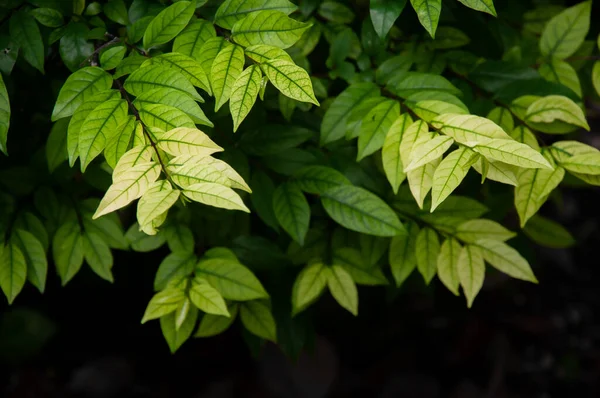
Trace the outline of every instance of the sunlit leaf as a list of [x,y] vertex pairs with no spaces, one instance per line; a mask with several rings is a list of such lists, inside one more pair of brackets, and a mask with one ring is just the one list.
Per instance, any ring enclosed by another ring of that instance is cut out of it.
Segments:
[[460,184],[467,174],[471,160],[475,155],[472,150],[462,147],[452,152],[442,160],[436,169],[433,176],[431,213],[460,185]]
[[77,71],[69,76],[60,91],[52,113],[52,121],[73,115],[77,108],[97,93],[109,90],[112,84],[112,76],[99,67],[86,67]]
[[589,30],[590,24],[590,18],[592,1],[585,1],[567,9],[552,18],[546,25],[542,33],[540,41],[540,48],[542,55],[555,57],[561,59],[567,58],[574,53],[583,42]]
[[262,10],[275,10],[280,11],[288,15],[297,10],[297,6],[287,0],[226,0],[220,5],[215,14],[215,23],[225,29],[232,29],[236,22],[243,19],[250,14]]
[[418,17],[421,24],[429,33],[431,37],[435,37],[437,27],[440,17],[442,6],[441,0],[411,0],[411,4],[416,12]]
[[358,315],[358,292],[355,284],[350,274],[342,267],[338,265],[332,265],[327,275],[327,284],[332,295],[340,305],[351,313],[356,316]]
[[180,1],[173,4],[162,11],[151,21],[147,28],[143,38],[143,45],[145,49],[149,49],[155,46],[169,42],[183,30],[192,17],[196,8],[196,0],[191,1]]
[[301,312],[316,301],[323,292],[327,284],[329,270],[322,262],[313,262],[305,267],[297,276],[292,291],[292,314],[294,315]]
[[277,332],[275,320],[269,307],[262,301],[255,300],[243,303],[240,308],[240,318],[244,326],[252,333],[259,337],[275,342],[277,338]]
[[437,274],[440,280],[453,294],[458,296],[459,292],[459,285],[458,264],[462,248],[459,242],[453,238],[449,238],[444,241],[441,247],[437,260]]
[[246,212],[250,212],[238,194],[230,188],[226,186],[210,182],[194,183],[183,190],[183,195],[184,195],[194,201],[202,203],[211,206],[233,210],[238,210]]
[[245,118],[253,107],[259,92],[262,75],[260,67],[256,65],[251,65],[242,72],[236,80],[231,89],[231,95],[229,108],[231,113],[234,124],[234,133]]
[[196,265],[196,274],[207,280],[224,298],[239,301],[244,301],[264,298],[268,298],[268,294],[265,290],[260,282],[253,274],[250,270],[238,262],[227,258],[211,258],[207,259],[203,259]]
[[484,259],[498,270],[514,278],[537,283],[537,280],[534,275],[527,260],[524,258],[514,249],[502,242],[484,239],[477,241],[474,245],[481,249]]
[[311,79],[306,71],[292,62],[281,59],[273,59],[262,64],[262,68],[271,83],[283,94],[298,101],[307,102],[320,105],[314,94]]
[[226,303],[220,293],[215,289],[204,279],[200,277],[196,277],[192,281],[189,293],[190,301],[199,309],[206,313],[216,315],[230,316]]
[[482,251],[478,246],[467,245],[461,249],[457,266],[460,283],[467,300],[467,307],[471,307],[475,298],[481,289],[482,288],[485,276],[485,265]]
[[240,46],[230,45],[221,49],[214,59],[211,67],[210,78],[211,85],[216,99],[215,108],[215,112],[224,104],[228,101],[231,95],[233,86],[236,81],[242,72],[245,60],[243,50]]
[[232,37],[235,42],[243,46],[248,46],[260,44],[267,44],[285,49],[290,47],[296,43],[302,35],[312,24],[300,22],[288,17],[284,12],[275,9],[273,10],[263,10],[251,13],[243,19],[236,22],[231,29]]

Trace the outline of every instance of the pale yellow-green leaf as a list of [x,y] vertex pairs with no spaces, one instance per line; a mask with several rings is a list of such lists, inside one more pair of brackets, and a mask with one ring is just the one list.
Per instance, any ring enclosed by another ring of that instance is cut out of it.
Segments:
[[507,140],[503,139],[493,139],[483,143],[479,143],[474,146],[473,150],[481,154],[489,160],[494,160],[517,166],[524,168],[533,168],[552,169],[552,167],[544,157],[539,152],[528,146],[511,139]]
[[517,186],[518,182],[516,174],[519,168],[500,162],[489,161],[481,157],[473,164],[473,168],[480,174],[486,178],[494,181],[510,185]]
[[579,155],[592,154],[600,154],[599,150],[591,146],[578,141],[566,140],[564,141],[560,141],[553,143],[549,150],[553,158],[560,164],[566,161],[573,156]]
[[196,59],[202,66],[210,81],[210,75],[212,67],[213,62],[215,58],[220,51],[226,47],[234,46],[233,44],[220,36],[209,38],[201,47]]
[[459,280],[466,298],[468,307],[471,307],[475,298],[481,289],[482,288],[485,276],[485,265],[482,251],[479,247],[468,245],[462,248],[457,264]]
[[[358,146],[357,161],[361,161],[365,157],[370,155],[381,149],[388,131],[400,114],[400,105],[396,100],[386,99],[376,104],[360,121],[357,129],[359,133],[358,140]],[[351,114],[350,121],[353,119]]]
[[413,122],[409,114],[405,113],[400,116],[391,126],[386,135],[381,154],[384,171],[394,193],[396,194],[401,183],[406,179],[406,175],[403,170],[404,168],[400,154],[400,145],[405,131]]
[[193,85],[185,76],[174,69],[158,64],[153,64],[136,70],[125,80],[124,87],[128,92],[136,96],[141,95],[145,92],[152,89],[168,87],[179,91],[190,96],[196,100],[203,101],[202,97],[198,93]]
[[[233,131],[235,132],[241,123],[248,114],[254,105],[260,89],[262,75],[260,67],[256,65],[251,65],[242,72],[232,86],[229,106],[233,121]],[[282,51],[284,50],[276,49]]]
[[150,186],[157,179],[160,174],[161,169],[159,164],[155,162],[148,162],[139,164],[122,173],[117,180],[116,179],[107,191],[99,205],[93,217],[94,219],[123,207],[142,196]]
[[563,59],[569,57],[578,49],[583,42],[589,30],[592,1],[586,1],[578,4],[563,11],[551,18],[549,22],[545,25],[540,41],[540,49],[543,56]]
[[142,324],[150,320],[155,319],[174,312],[186,298],[183,290],[172,287],[168,287],[154,295],[149,302],[141,322]]
[[202,54],[201,49],[202,45],[208,40],[216,36],[216,32],[213,24],[208,21],[200,19],[193,19],[186,27],[175,39],[173,43],[173,51],[179,53],[186,55],[198,60]]
[[581,98],[582,92],[579,78],[574,68],[568,63],[559,59],[551,59],[550,61],[541,65],[538,71],[543,78],[549,81],[561,84],[571,89]]
[[265,44],[275,46],[283,49],[288,48],[295,44],[306,30],[313,24],[300,22],[289,17],[283,12],[276,10],[262,10],[250,14],[245,18],[235,23],[231,30],[233,40],[237,43],[246,47],[259,44]]
[[560,163],[565,169],[571,172],[583,174],[596,175],[600,175],[600,152],[590,152],[592,153],[580,154],[572,156]]
[[161,104],[144,103],[140,106],[137,105],[140,119],[147,127],[160,129],[166,131],[179,127],[195,128],[195,124],[191,117],[179,109],[174,107]]
[[468,111],[464,109],[464,108],[454,104],[438,100],[423,100],[410,107],[411,109],[418,117],[427,122],[429,122],[436,118],[437,116],[445,114],[468,114]]
[[553,170],[549,170],[531,169],[521,170],[517,175],[518,184],[515,188],[515,197],[514,201],[520,220],[521,227],[524,227],[527,222],[539,209],[545,201],[547,197],[560,183],[564,177],[565,171],[563,167],[557,167]]
[[327,285],[329,269],[321,262],[315,261],[305,267],[298,275],[295,281],[292,292],[292,315],[298,314],[317,300],[324,290]]
[[203,89],[210,95],[212,94],[209,79],[201,64],[196,60],[186,55],[180,53],[172,52],[150,58],[142,64],[142,68],[150,65],[157,64],[176,70],[183,75],[196,87]]
[[491,265],[500,271],[514,278],[537,283],[537,280],[534,275],[527,260],[520,255],[517,251],[503,242],[485,239],[480,239],[474,245],[480,248],[483,254],[484,259]]
[[209,156],[195,155],[181,155],[172,159],[166,167],[172,179],[180,186],[185,188],[190,185],[201,182],[212,182],[247,191],[252,192],[250,188],[241,176],[228,164],[222,160],[213,158]]
[[143,164],[151,162],[153,154],[154,154],[151,145],[143,145],[134,147],[128,151],[120,158],[115,167],[113,171],[113,182],[119,179],[121,174],[126,173],[133,167],[139,164]]
[[161,149],[173,156],[184,155],[192,155],[207,156],[217,152],[223,151],[223,149],[215,143],[202,131],[194,128],[180,127],[156,135],[156,145]]
[[480,239],[486,239],[502,241],[508,240],[516,236],[516,233],[510,231],[501,225],[494,221],[485,219],[472,219],[464,222],[457,226],[455,233],[455,237],[467,243],[473,243]]
[[451,137],[456,141],[463,144],[476,142],[483,143],[493,139],[510,139],[507,133],[499,126],[490,120],[479,116],[471,115],[464,115],[447,114],[436,117],[431,123],[435,129],[439,129],[440,132]]
[[118,127],[116,136],[108,142],[104,151],[104,156],[106,161],[110,167],[114,168],[120,159],[127,151],[130,147],[135,130],[138,126],[141,128],[140,122],[136,120],[134,116],[128,116],[125,122]]
[[259,63],[263,63],[270,60],[275,59],[280,59],[288,61],[293,62],[292,58],[286,51],[278,47],[270,45],[262,44],[250,46],[245,49],[245,55],[255,61]]
[[542,123],[551,123],[555,121],[561,121],[573,125],[581,127],[589,131],[590,129],[582,109],[570,99],[566,97],[557,95],[550,95],[539,99],[532,103],[527,110],[525,122]]
[[468,173],[472,157],[477,156],[470,148],[461,147],[451,153],[442,160],[436,169],[433,178],[431,213],[457,188]]
[[592,83],[595,89],[597,94],[600,95],[600,61],[596,61],[594,64],[592,71]]
[[462,248],[459,242],[453,238],[449,238],[444,241],[441,247],[437,260],[437,274],[440,280],[454,295],[458,296],[459,292],[458,261]]
[[540,151],[540,147],[536,137],[534,133],[530,129],[523,125],[517,127],[510,132],[510,136],[517,141],[525,144],[529,146],[538,151]]
[[432,228],[426,227],[421,230],[417,236],[415,250],[416,252],[417,268],[423,277],[426,284],[429,284],[437,272],[437,261],[440,250],[440,245],[438,235]]
[[527,110],[533,103],[542,98],[541,96],[531,95],[525,95],[517,98],[512,101],[509,107],[512,113],[520,120],[524,121],[527,113]]
[[240,318],[246,329],[257,336],[276,343],[277,337],[277,330],[276,323],[270,308],[263,300],[253,300],[242,304],[240,310]]
[[403,133],[400,144],[400,153],[401,161],[404,165],[408,165],[411,161],[411,153],[414,146],[418,143],[429,139],[433,136],[429,131],[427,124],[423,120],[418,120],[409,125],[407,129]]
[[358,315],[358,292],[356,286],[350,274],[342,267],[338,265],[334,265],[329,268],[329,272],[327,272],[327,285],[332,295],[340,305],[351,313],[356,316]]
[[[179,197],[180,191],[172,188],[171,184],[168,181],[162,180],[154,182],[143,195],[138,202],[137,211],[137,218],[140,228],[152,223],[152,221],[166,212],[173,206]],[[150,228],[149,230],[154,232],[155,235],[157,231],[155,228]]]
[[425,198],[431,189],[433,184],[433,178],[435,171],[442,160],[439,158],[431,162],[407,173],[407,177],[409,184],[410,190],[418,205],[422,209]]
[[189,292],[189,297],[192,303],[199,309],[207,314],[220,315],[229,317],[230,315],[225,301],[219,292],[213,287],[209,283],[206,279],[200,277],[196,277],[192,280]]
[[441,157],[453,144],[454,140],[450,137],[438,135],[418,146],[414,146],[411,152],[411,162],[405,167],[404,171],[407,172],[414,170]]
[[507,108],[501,107],[496,107],[490,111],[486,117],[488,119],[492,121],[502,128],[506,132],[511,132],[514,128],[514,120],[511,113]]
[[262,10],[268,9],[277,10],[283,12],[287,15],[297,10],[297,6],[287,0],[225,0],[216,11],[214,19],[216,24],[226,29],[231,29],[236,22],[243,19],[250,14]]
[[206,182],[193,184],[187,187],[183,190],[183,194],[187,197],[195,201],[211,206],[232,210],[239,210],[250,213],[250,211],[243,202],[240,196],[230,188],[226,186],[214,183]]
[[214,95],[216,100],[215,105],[215,112],[229,100],[232,90],[233,85],[242,72],[245,61],[243,48],[236,45],[230,45],[221,49],[214,59],[211,67],[210,76],[210,80]]
[[298,101],[312,103],[319,106],[319,101],[315,97],[310,77],[306,71],[292,62],[281,59],[274,59],[261,64],[262,69],[269,80],[281,93],[289,97]]
[[410,0],[413,7],[417,15],[422,26],[425,28],[432,38],[436,38],[435,37],[436,30],[439,22],[442,5],[442,0]]

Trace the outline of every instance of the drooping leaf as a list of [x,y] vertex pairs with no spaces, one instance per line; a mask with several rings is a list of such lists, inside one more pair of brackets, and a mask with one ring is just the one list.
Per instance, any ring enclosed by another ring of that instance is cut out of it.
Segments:
[[167,88],[156,88],[144,92],[135,99],[134,104],[136,106],[144,107],[147,104],[160,104],[175,108],[181,111],[190,117],[194,123],[214,127],[213,123],[208,119],[196,101],[187,95],[182,95],[180,91]]
[[441,0],[411,0],[411,3],[417,15],[422,26],[428,31],[432,38],[434,38],[439,21],[442,5]]
[[592,1],[585,1],[567,9],[552,18],[546,25],[542,33],[540,41],[540,48],[542,55],[562,59],[569,57],[578,49],[583,42],[589,30]]
[[437,260],[437,274],[440,280],[454,295],[458,296],[459,292],[459,283],[458,266],[462,248],[459,242],[453,238],[449,238],[444,241],[441,247]]
[[[137,219],[141,228],[145,228],[145,232],[147,233],[151,231],[155,233],[157,232],[152,225],[152,222],[159,217],[175,204],[179,197],[180,191],[172,189],[171,184],[167,181],[161,180],[163,181],[157,181],[151,185],[145,193],[141,197],[138,203],[137,210]],[[146,229],[146,226],[151,227]]]
[[333,264],[342,267],[352,278],[356,284],[372,286],[379,285],[386,285],[387,281],[380,268],[368,263],[357,249],[348,247],[335,250],[333,257]]
[[18,228],[13,230],[11,237],[11,242],[19,248],[23,256],[27,266],[27,280],[37,288],[42,293],[44,292],[45,288],[48,269],[48,264],[46,256],[45,248],[37,237],[31,233],[22,229]]
[[276,59],[280,59],[288,61],[293,63],[293,61],[289,54],[284,50],[280,48],[270,45],[261,44],[248,47],[245,50],[245,55],[255,61],[259,63],[263,63],[269,60]]
[[389,262],[391,270],[397,286],[400,286],[410,275],[417,266],[416,254],[415,252],[417,237],[421,231],[415,222],[409,222],[405,224],[407,232],[405,235],[398,235],[392,238],[389,250]]
[[207,156],[224,149],[214,143],[203,131],[193,128],[183,127],[179,127],[174,129],[156,134],[156,145],[167,153],[175,156],[182,155],[190,155]]
[[242,72],[233,84],[231,90],[231,95],[229,108],[231,113],[234,125],[233,129],[234,133],[253,107],[259,92],[262,76],[260,67],[256,65],[251,65]]
[[71,280],[80,269],[83,263],[84,257],[82,242],[81,230],[76,221],[67,221],[59,227],[54,236],[52,248],[53,258],[55,264],[63,286]]
[[230,314],[230,317],[207,314],[203,316],[197,331],[194,337],[211,337],[222,333],[227,330],[236,319],[239,309],[239,304],[233,304],[227,307]]
[[363,119],[360,129],[360,134],[358,140],[358,148],[357,161],[358,161],[380,149],[383,145],[388,132],[396,120],[400,115],[400,109],[398,101],[389,100],[380,103],[368,112]]
[[388,130],[384,142],[382,150],[382,161],[384,170],[387,178],[394,192],[397,193],[400,185],[405,179],[404,167],[400,153],[400,146],[404,132],[413,122],[409,114],[405,113],[396,119]]
[[262,10],[275,10],[280,11],[288,15],[297,10],[297,6],[287,0],[252,0],[248,1],[234,0],[226,0],[220,5],[215,14],[215,23],[221,27],[227,29],[232,29],[236,22],[243,19],[250,14]]
[[422,210],[425,198],[433,186],[433,180],[435,171],[441,162],[440,158],[435,160],[407,173],[407,177],[409,184],[410,190],[418,205]]
[[226,258],[206,258],[199,261],[196,267],[196,271],[197,275],[205,279],[226,299],[240,301],[245,301],[270,297],[260,282],[249,269],[237,261]]
[[[153,131],[168,131],[180,127],[195,128],[194,121],[188,115],[179,109],[174,107],[161,104],[143,103],[138,106],[138,113],[141,120],[147,127],[159,129]],[[135,135],[134,137],[134,145],[136,145]],[[144,133],[144,129],[140,132]]]
[[277,339],[277,330],[275,320],[269,307],[262,301],[254,300],[242,304],[240,308],[240,318],[244,326],[252,333],[259,337],[275,342]]
[[370,0],[370,14],[371,20],[376,32],[381,38],[385,38],[393,25],[402,12],[408,0]]
[[519,215],[521,227],[524,227],[529,219],[536,213],[545,201],[547,197],[560,183],[564,179],[565,170],[561,167],[557,167],[552,170],[546,170],[532,169],[520,171],[517,175],[518,184],[515,188],[515,196],[514,203]]
[[216,99],[215,108],[215,112],[224,104],[228,101],[231,95],[233,86],[242,72],[245,60],[243,50],[240,46],[230,45],[221,49],[214,59],[211,69],[210,76],[211,85]]
[[233,210],[238,210],[246,212],[250,212],[238,194],[230,188],[220,184],[209,182],[202,182],[200,183],[196,183],[186,187],[183,191],[183,195],[195,201],[211,206]]
[[197,183],[206,182],[216,183],[228,187],[245,190],[246,192],[252,192],[242,177],[229,165],[224,161],[203,155],[181,155],[172,159],[167,165],[167,171],[176,184],[185,188]]
[[97,93],[109,90],[112,84],[112,77],[100,67],[86,67],[77,71],[69,76],[60,91],[52,113],[51,121],[56,121],[59,119],[73,115],[77,108]]
[[532,103],[527,110],[525,118],[526,122],[541,123],[551,123],[555,121],[561,121],[573,125],[581,127],[589,131],[590,129],[583,112],[571,99],[563,96],[549,95],[538,100]]
[[338,303],[352,314],[356,316],[358,315],[358,292],[355,284],[350,274],[342,267],[338,265],[334,265],[329,268],[329,272],[327,272],[327,284],[332,295]]
[[497,16],[495,8],[492,0],[457,0],[466,6],[473,9],[478,11],[485,12],[494,16]]
[[516,236],[516,234],[497,223],[491,220],[481,219],[473,219],[460,224],[456,229],[456,238],[468,243],[473,243],[480,239],[487,239],[501,241],[506,241]]
[[523,229],[524,234],[528,236],[533,241],[543,246],[552,248],[561,249],[568,248],[573,246],[577,243],[574,238],[568,230],[558,223],[554,221],[536,214],[529,221]]
[[44,74],[44,55],[45,57],[44,43],[37,23],[32,15],[23,10],[18,10],[10,16],[9,24],[10,38],[19,46],[25,60],[32,66]]
[[509,165],[501,162],[491,161],[481,157],[471,166],[479,173],[486,176],[484,178],[491,180],[510,185],[517,186],[518,184],[517,174],[520,170],[515,166]]
[[154,279],[154,290],[159,291],[165,289],[170,282],[177,283],[187,276],[192,273],[197,262],[197,259],[195,255],[191,253],[171,253],[163,259],[159,266]]
[[472,149],[490,160],[494,160],[517,166],[524,168],[547,169],[552,169],[552,167],[544,157],[537,151],[526,145],[512,140],[492,139],[484,143],[474,145]]
[[453,139],[447,136],[443,136],[437,135],[419,145],[413,146],[410,157],[411,160],[404,170],[405,172],[409,172],[425,165],[441,157],[450,147],[454,143]]
[[171,353],[175,353],[184,342],[187,341],[192,334],[197,322],[198,312],[196,309],[190,309],[186,314],[178,328],[177,327],[177,318],[175,314],[171,313],[160,318],[161,329],[166,341],[169,346]]
[[9,304],[12,304],[17,295],[19,294],[24,286],[27,276],[27,262],[20,248],[15,243],[9,242],[0,246],[0,288],[4,293],[7,298]]
[[476,155],[468,148],[461,147],[451,153],[442,160],[436,169],[433,176],[431,212],[434,212],[437,207],[456,189],[467,175],[472,157]]
[[485,265],[482,251],[479,247],[471,245],[467,245],[461,250],[457,265],[458,271],[458,276],[465,295],[467,300],[467,307],[471,307],[475,298],[481,289],[482,288],[485,276]]
[[50,132],[46,145],[46,157],[49,171],[52,173],[61,163],[67,159],[67,130],[69,122],[68,117],[55,122]]
[[436,117],[431,123],[435,129],[439,129],[440,132],[451,137],[456,141],[465,145],[475,143],[484,143],[493,139],[509,140],[510,136],[499,126],[490,120],[485,118],[473,115],[462,115],[447,114]]
[[230,316],[227,306],[221,294],[204,279],[200,277],[197,277],[192,280],[189,295],[191,302],[199,309],[208,314],[227,316]]
[[316,301],[322,293],[327,285],[329,269],[322,262],[313,262],[305,267],[298,275],[295,281],[292,292],[292,315],[295,315],[301,312]]
[[196,0],[191,1],[180,1],[173,4],[162,11],[151,21],[147,28],[143,38],[143,45],[145,49],[149,49],[158,45],[166,43],[176,37],[185,27],[192,17],[196,8]]
[[351,185],[350,181],[342,174],[336,170],[328,167],[314,165],[316,166],[308,166],[299,170],[298,172],[294,174],[294,184],[300,188],[304,192],[315,194],[322,194],[329,189],[341,185]]
[[394,236],[405,233],[404,228],[391,208],[382,200],[372,193],[364,189],[350,185],[341,185],[329,189],[322,194],[321,201],[326,211],[332,219],[341,225],[349,229],[359,232],[377,236]]
[[534,275],[528,262],[514,249],[502,242],[485,239],[480,239],[474,245],[478,247],[482,251],[484,259],[490,264],[500,271],[514,278],[537,283],[537,280]]
[[553,59],[548,62],[541,65],[538,71],[545,79],[554,82],[559,83],[573,90],[580,98],[582,95],[581,85],[576,70],[568,63],[558,59]]
[[310,216],[310,208],[304,195],[298,186],[292,183],[283,183],[273,192],[273,205],[274,213],[281,227],[297,242],[302,246],[309,228]]
[[311,25],[310,23],[305,23],[297,21],[287,16],[284,12],[275,9],[273,10],[263,10],[251,13],[244,18],[236,22],[231,29],[232,37],[235,42],[243,46],[248,46],[260,44],[265,44],[274,46],[285,49],[290,47],[296,43],[302,35]]
[[306,71],[292,62],[282,59],[273,59],[262,64],[262,68],[271,83],[283,94],[288,97],[298,101],[311,103],[320,105],[314,94],[311,79]]
[[112,283],[114,281],[111,269],[113,265],[113,257],[109,247],[100,235],[93,233],[86,233],[82,237],[82,247],[85,260],[93,271],[102,278]]
[[437,261],[440,251],[440,246],[439,239],[436,232],[432,229],[427,227],[421,230],[417,236],[415,246],[417,267],[424,279],[426,284],[429,284],[437,272]]

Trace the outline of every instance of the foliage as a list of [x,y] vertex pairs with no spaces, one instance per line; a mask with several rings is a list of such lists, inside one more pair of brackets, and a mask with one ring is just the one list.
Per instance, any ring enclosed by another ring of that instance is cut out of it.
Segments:
[[[470,307],[491,268],[521,280],[538,283],[530,264],[508,241],[518,236],[503,225],[520,225],[525,236],[548,247],[569,247],[575,241],[560,224],[536,214],[547,201],[559,197],[559,187],[576,181],[600,186],[600,151],[582,141],[582,130],[589,130],[584,99],[598,101],[600,73],[597,44],[590,34],[591,1],[548,7],[545,1],[513,1],[494,5],[492,0],[375,0],[367,1],[273,0],[112,0],[105,2],[42,0],[7,0],[0,5],[0,69],[0,177],[0,287],[11,304],[28,282],[42,292],[55,271],[64,286],[87,264],[99,277],[111,282],[118,251],[155,252],[162,258],[142,322],[157,319],[172,352],[191,337],[210,337],[226,331],[237,319],[255,337],[278,342],[292,355],[306,343],[307,315],[325,291],[353,316],[359,314],[359,285],[384,286],[393,292],[417,272],[428,285],[437,277],[456,296],[462,291]],[[31,79],[39,82],[40,109],[37,100],[21,98],[20,89]],[[23,131],[24,112],[35,120],[36,131]],[[56,99],[51,108],[41,103]]]

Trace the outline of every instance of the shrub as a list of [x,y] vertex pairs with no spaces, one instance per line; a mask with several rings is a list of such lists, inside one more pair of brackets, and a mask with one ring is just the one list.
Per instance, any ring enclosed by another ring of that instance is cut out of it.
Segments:
[[0,158],[0,287],[11,304],[28,282],[41,292],[55,270],[64,286],[87,264],[99,277],[112,282],[113,250],[156,251],[162,257],[142,323],[157,318],[172,352],[193,335],[206,338],[227,330],[238,317],[245,329],[262,339],[288,343],[299,317],[327,290],[345,311],[358,315],[358,284],[395,290],[417,272],[428,286],[437,277],[454,295],[464,294],[469,308],[483,285],[487,266],[521,280],[537,283],[529,262],[506,242],[517,235],[504,225],[519,229],[534,242],[551,247],[567,247],[575,243],[567,230],[536,212],[549,200],[557,203],[560,184],[600,184],[600,152],[587,143],[584,98],[597,99],[600,77],[597,44],[589,38],[591,0],[567,7],[538,1],[503,2],[497,11],[492,0],[380,0],[362,1],[300,0],[298,6],[287,0],[168,1],[146,0],[96,2],[49,0],[7,0],[1,4],[0,150],[9,156]]

